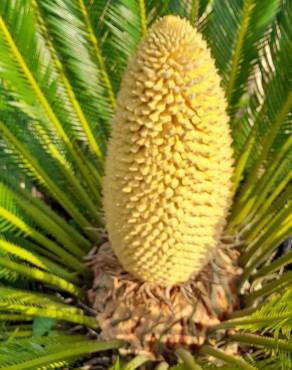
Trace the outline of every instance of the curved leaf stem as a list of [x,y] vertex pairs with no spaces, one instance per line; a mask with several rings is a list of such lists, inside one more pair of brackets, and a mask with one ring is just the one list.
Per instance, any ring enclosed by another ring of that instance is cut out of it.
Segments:
[[279,269],[291,263],[292,263],[292,251],[291,251],[281,256],[283,257],[278,258],[270,264],[260,269],[256,274],[251,277],[251,282],[252,282],[262,277],[267,277]]
[[237,72],[238,66],[240,62],[243,44],[246,36],[249,29],[249,25],[252,12],[255,6],[254,0],[247,0],[244,2],[244,6],[241,18],[241,22],[239,26],[239,30],[238,34],[234,48],[234,52],[232,57],[231,66],[229,77],[226,88],[226,95],[227,99],[230,103],[234,89],[235,81],[236,83]]
[[145,1],[143,0],[138,0],[139,5],[140,17],[141,33],[143,37],[146,34],[147,30],[146,14]]
[[180,349],[176,350],[176,355],[183,361],[184,367],[187,370],[203,370],[202,367],[197,364],[194,359],[191,353],[188,351],[182,348],[178,348]]
[[278,349],[285,351],[292,352],[292,344],[284,341],[284,340],[261,336],[253,334],[230,334],[229,337],[231,340],[236,342],[243,343],[247,344],[248,346],[253,345],[261,347],[268,348],[275,350],[280,350]]
[[89,16],[85,5],[83,0],[77,0],[86,25],[88,39],[91,43],[98,65],[100,69],[101,76],[106,89],[109,101],[113,109],[115,110],[116,102],[111,82],[108,74],[106,69],[105,62],[103,57],[96,37],[92,28]]
[[214,357],[232,365],[236,364],[240,369],[249,370],[255,370],[257,369],[253,366],[249,364],[241,358],[237,356],[235,356],[228,354],[224,351],[217,348],[212,347],[208,345],[204,345],[200,350],[200,353],[203,354]]
[[253,304],[255,300],[261,297],[263,297],[278,291],[284,289],[290,285],[291,285],[292,281],[292,271],[285,273],[283,276],[278,279],[267,284],[262,288],[246,295],[245,298],[247,305],[249,305]]
[[80,298],[83,296],[82,290],[67,281],[48,272],[40,270],[36,268],[29,266],[29,267],[13,261],[7,258],[2,257],[0,260],[0,266],[7,268],[20,274],[27,277],[27,278],[50,284],[57,287],[62,290],[66,291]]
[[83,341],[79,343],[70,343],[70,349],[60,349],[60,348],[53,353],[41,355],[37,358],[23,362],[19,364],[6,367],[5,370],[28,370],[34,368],[42,368],[45,366],[72,358],[77,358],[80,356],[100,351],[107,350],[117,349],[123,345],[123,342],[116,340],[117,341],[101,342],[93,340],[89,340],[85,342]]

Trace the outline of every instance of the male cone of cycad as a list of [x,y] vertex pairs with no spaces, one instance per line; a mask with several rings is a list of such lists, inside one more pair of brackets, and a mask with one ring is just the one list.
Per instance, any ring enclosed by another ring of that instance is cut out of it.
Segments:
[[183,282],[201,271],[219,240],[225,223],[231,201],[231,184],[233,158],[232,143],[226,110],[226,103],[218,75],[209,51],[201,35],[195,31],[187,21],[173,16],[166,16],[155,23],[141,44],[136,55],[130,62],[124,77],[118,99],[117,111],[114,118],[112,136],[109,143],[104,184],[104,205],[107,228],[111,245],[120,262],[126,270],[142,281],[166,285]]

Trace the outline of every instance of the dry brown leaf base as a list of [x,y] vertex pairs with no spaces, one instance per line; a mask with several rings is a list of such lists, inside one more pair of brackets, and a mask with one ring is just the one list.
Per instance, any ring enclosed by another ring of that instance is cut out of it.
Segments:
[[167,287],[160,287],[156,285],[141,282],[125,272],[112,251],[110,246],[107,242],[100,249],[97,255],[91,259],[90,265],[94,272],[94,282],[93,287],[89,292],[89,298],[93,307],[97,313],[96,317],[101,331],[101,338],[105,340],[116,339],[126,340],[129,344],[128,353],[151,354],[158,357],[162,348],[172,348],[178,345],[199,346],[204,343],[207,329],[211,326],[215,325],[232,313],[239,303],[236,291],[236,281],[241,272],[237,265],[238,253],[235,249],[225,246],[221,246],[208,264],[200,274],[185,283]]

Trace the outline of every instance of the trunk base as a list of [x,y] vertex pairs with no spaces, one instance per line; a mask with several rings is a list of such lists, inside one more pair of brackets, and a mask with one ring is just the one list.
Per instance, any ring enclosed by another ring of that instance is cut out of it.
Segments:
[[236,287],[237,278],[241,273],[241,269],[237,266],[238,255],[237,251],[225,245],[218,247],[216,252],[212,259],[205,267],[202,272],[185,283],[172,286],[164,287],[138,281],[124,270],[113,253],[109,243],[105,243],[99,250],[97,255],[92,258],[90,265],[94,272],[94,282],[93,287],[89,292],[89,298],[93,307],[97,313],[96,317],[101,331],[100,337],[105,340],[118,339],[124,340],[130,344],[126,353],[150,354],[157,358],[167,349],[172,349],[177,346],[200,346],[205,342],[207,329],[227,318],[239,305]]

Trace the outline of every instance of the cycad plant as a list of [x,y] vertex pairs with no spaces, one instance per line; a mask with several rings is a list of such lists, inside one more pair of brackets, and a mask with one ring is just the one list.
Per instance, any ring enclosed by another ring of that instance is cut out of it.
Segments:
[[292,325],[292,273],[289,269],[292,259],[289,237],[291,233],[291,128],[292,2],[288,0],[185,0],[179,1],[122,0],[1,0],[0,6],[0,175],[0,369],[94,368],[133,369],[140,367],[167,369],[292,369],[292,344],[290,336]]

